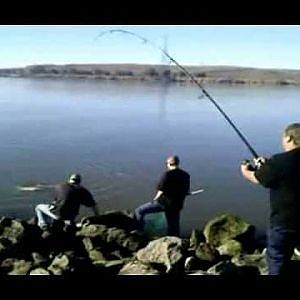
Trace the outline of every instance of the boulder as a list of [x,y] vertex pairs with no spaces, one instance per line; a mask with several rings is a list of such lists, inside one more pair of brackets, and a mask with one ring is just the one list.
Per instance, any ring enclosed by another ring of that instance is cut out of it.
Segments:
[[97,249],[93,249],[88,252],[89,257],[93,262],[96,261],[106,261],[105,257],[101,251]]
[[32,269],[34,270],[30,271],[29,275],[50,275],[50,272],[42,268],[35,268],[37,269]]
[[64,232],[62,229],[60,230],[51,231],[51,230],[43,232],[42,237],[41,245],[38,252],[40,252],[44,254],[45,255],[51,252],[55,254],[53,255],[57,255],[60,253],[73,250],[76,246],[77,245],[76,238],[73,234],[73,236],[68,233]]
[[117,275],[121,269],[124,265],[124,264],[128,262],[127,260],[112,260],[108,261],[102,260],[104,261],[98,260],[100,261],[94,261],[93,264],[98,271],[103,274]]
[[201,242],[196,249],[195,252],[196,257],[204,261],[213,262],[217,260],[219,256],[218,251],[211,245],[210,244]]
[[244,266],[250,267],[254,267],[258,268],[260,275],[268,275],[268,269],[266,257],[265,253],[261,253],[263,254],[249,254],[237,256],[232,258],[231,261],[234,264],[239,267],[246,267]]
[[205,237],[202,232],[196,229],[194,229],[191,234],[189,244],[190,242],[189,248],[192,250],[196,250],[200,243],[205,242]]
[[86,251],[88,252],[94,249],[95,247],[91,239],[87,237],[86,237],[84,238],[83,238],[82,242]]
[[182,239],[175,237],[162,237],[162,238],[152,241],[144,248],[138,251],[136,255],[137,259],[141,262],[147,264],[163,264],[166,268],[166,273],[170,273],[172,271],[178,271],[180,267],[184,268],[183,264],[184,264],[182,251],[184,250],[182,244]]
[[14,244],[18,243],[19,242],[23,239],[24,235],[24,226],[18,221],[14,219],[6,218],[2,218],[2,221],[0,225],[0,238],[5,238],[9,240]]
[[119,271],[118,275],[159,275],[160,273],[159,271],[155,269],[149,264],[145,264],[140,261],[135,260],[135,261],[130,262],[123,266],[123,268]]
[[5,274],[12,275],[26,275],[33,265],[32,262],[27,261],[23,260],[19,260],[14,258],[9,258],[2,261],[1,265],[1,269]]
[[113,228],[108,228],[106,238],[107,243],[114,243],[121,246],[124,241],[128,236],[128,235],[125,230],[116,228],[117,227],[111,227]]
[[245,277],[249,276],[252,277],[256,277],[259,275],[259,271],[257,267],[253,266],[241,266],[239,267],[229,261],[221,261],[219,263],[207,270],[208,275],[222,275],[226,276]]
[[81,220],[81,224],[93,224],[104,225],[108,227],[114,227],[128,231],[134,230],[135,226],[135,222],[132,215],[127,211],[118,211],[112,210],[114,211],[108,211],[104,213],[97,216],[94,216],[86,217]]
[[185,271],[185,272],[189,272],[201,269],[200,264],[201,261],[196,257],[192,256],[190,256],[185,259],[184,267]]
[[229,240],[225,241],[221,246],[220,245],[217,249],[220,255],[224,255],[233,257],[234,256],[240,255],[242,251],[242,247],[241,243],[237,241],[232,239],[233,240]]
[[92,238],[98,237],[100,239],[105,241],[106,240],[107,232],[108,228],[104,225],[92,224],[84,224],[81,229],[77,233],[76,231],[76,236]]
[[49,258],[37,252],[34,252],[31,254],[33,262],[33,266],[44,266],[48,264],[49,260]]
[[239,268],[231,262],[229,261],[222,261],[208,269],[207,272],[208,275],[239,275]]
[[206,224],[204,228],[204,234],[207,242],[213,246],[218,247],[225,243],[229,240],[236,240],[241,242],[243,246],[243,249],[249,248],[249,244],[254,244],[254,236],[255,228],[251,225],[240,218],[229,214],[224,214],[219,216],[218,216],[213,219]]
[[51,264],[48,268],[48,270],[52,272],[52,274],[57,275],[62,275],[66,273],[70,272],[71,266],[71,262],[69,257],[65,254],[61,253],[55,257]]
[[212,275],[210,274],[209,274],[205,271],[200,270],[186,274],[189,275]]

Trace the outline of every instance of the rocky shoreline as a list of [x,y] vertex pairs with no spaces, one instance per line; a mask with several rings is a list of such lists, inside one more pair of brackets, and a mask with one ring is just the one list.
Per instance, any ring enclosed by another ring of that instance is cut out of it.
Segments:
[[[0,275],[68,275],[77,274],[122,275],[195,275],[255,276],[267,275],[266,251],[255,239],[255,227],[238,217],[226,214],[217,216],[206,224],[203,231],[194,229],[189,238],[184,239],[167,236],[152,236],[134,230],[134,221],[130,213],[122,211],[108,211],[96,217],[84,217],[75,228],[58,221],[48,231],[42,231],[35,223],[35,219],[25,220],[3,217],[0,221]],[[300,259],[296,252],[292,259],[297,263]]]

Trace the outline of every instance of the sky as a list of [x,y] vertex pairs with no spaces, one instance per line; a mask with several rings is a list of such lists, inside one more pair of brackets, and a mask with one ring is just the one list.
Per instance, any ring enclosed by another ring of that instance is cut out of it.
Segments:
[[81,64],[97,63],[102,64],[111,63],[159,64],[168,62],[159,50],[153,47],[148,43],[144,43],[130,35],[117,33],[104,35],[100,38],[96,37],[103,31],[113,29],[120,29],[129,30],[146,38],[161,48],[166,48],[169,54],[182,65],[224,65],[263,68],[296,69],[300,70],[300,26],[248,26],[230,25],[206,26],[202,25],[196,26],[150,26],[102,26],[19,26],[0,26],[0,68],[21,67],[37,64]]

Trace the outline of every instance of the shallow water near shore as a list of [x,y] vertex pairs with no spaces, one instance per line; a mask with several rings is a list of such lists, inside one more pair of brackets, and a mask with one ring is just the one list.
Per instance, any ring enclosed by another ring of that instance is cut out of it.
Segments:
[[[50,201],[53,189],[43,189],[36,191],[20,191],[17,186],[41,184],[50,185],[63,181],[70,173],[77,172],[82,173],[84,185],[90,189],[103,211],[108,209],[129,210],[153,198],[156,184],[165,167],[165,157],[172,153],[179,155],[182,161],[182,167],[190,173],[192,190],[204,188],[204,192],[194,196],[187,197],[181,220],[183,234],[187,234],[194,228],[201,228],[209,219],[223,212],[239,215],[256,226],[259,232],[264,232],[268,217],[268,192],[261,187],[248,183],[242,178],[239,168],[241,160],[252,157],[245,146],[223,118],[206,98],[198,99],[201,93],[196,86],[173,84],[165,86],[157,82],[140,82],[79,80],[0,78],[0,215],[31,218],[35,204]],[[216,85],[205,87],[235,122],[259,154],[265,156],[281,151],[281,133],[287,124],[299,121],[300,103],[300,88],[288,86],[229,86]],[[90,212],[86,209],[81,209],[81,216]]]

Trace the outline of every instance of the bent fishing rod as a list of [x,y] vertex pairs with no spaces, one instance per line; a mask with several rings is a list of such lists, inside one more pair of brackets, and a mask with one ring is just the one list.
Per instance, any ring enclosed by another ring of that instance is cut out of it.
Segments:
[[204,88],[194,77],[190,72],[188,72],[186,68],[181,65],[171,56],[162,48],[155,44],[151,41],[147,39],[142,36],[130,31],[121,29],[114,29],[110,30],[107,30],[100,33],[97,37],[97,38],[101,37],[106,34],[121,33],[130,35],[137,38],[146,44],[147,43],[153,47],[159,50],[172,62],[180,69],[181,69],[188,78],[199,87],[202,92],[208,99],[217,109],[223,116],[232,127],[254,157],[256,159],[259,157],[257,153],[247,140],[245,137],[229,117],[220,106]]

